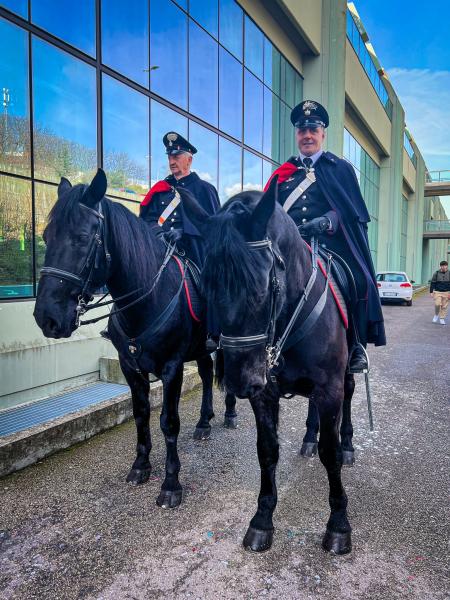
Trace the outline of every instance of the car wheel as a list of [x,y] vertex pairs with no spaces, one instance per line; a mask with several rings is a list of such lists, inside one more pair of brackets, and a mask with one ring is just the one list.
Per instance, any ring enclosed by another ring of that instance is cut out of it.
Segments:
[[407,306],[411,307],[412,305],[412,300],[408,300],[410,301],[406,301],[406,306]]

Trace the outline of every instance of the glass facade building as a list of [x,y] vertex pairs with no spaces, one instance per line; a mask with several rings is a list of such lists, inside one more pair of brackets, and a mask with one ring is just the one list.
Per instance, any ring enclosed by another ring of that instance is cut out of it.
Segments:
[[0,91],[2,95],[0,125],[0,298],[34,297],[44,250],[42,235],[48,213],[56,198],[56,186],[63,175],[74,183],[89,182],[99,165],[108,173],[108,195],[138,213],[139,202],[153,183],[167,175],[167,159],[162,142],[163,133],[173,130],[188,138],[199,150],[192,165],[202,178],[216,185],[222,202],[241,189],[261,189],[275,167],[295,152],[295,137],[289,118],[292,107],[302,100],[302,77],[234,0],[136,0],[126,3],[115,0],[84,0],[80,4],[67,0],[0,0]]
[[371,221],[368,227],[369,244],[375,268],[377,267],[378,230],[379,210],[380,168],[350,133],[347,129],[344,129],[344,158],[350,162],[355,169],[356,175],[360,186],[361,192],[367,206]]

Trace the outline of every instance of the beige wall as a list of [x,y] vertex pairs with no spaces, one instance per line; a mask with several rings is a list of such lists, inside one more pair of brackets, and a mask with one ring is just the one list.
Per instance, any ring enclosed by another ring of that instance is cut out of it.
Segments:
[[[275,21],[259,0],[237,0],[242,7],[262,30],[273,43],[285,56],[298,71],[303,75],[303,68],[302,57],[299,49],[286,35],[281,25]],[[280,8],[280,22],[285,18],[281,13]]]
[[312,52],[318,55],[321,51],[322,38],[321,34],[322,20],[322,0],[278,0],[279,4],[283,5],[284,10],[300,33]]
[[1,333],[0,352],[0,409],[53,394],[84,383],[98,379],[100,356],[118,356],[112,344],[99,336],[99,331],[105,327],[106,321],[83,327],[73,334],[71,338],[57,340],[45,338],[34,320],[33,313],[35,302],[30,300],[22,302],[0,302],[0,329]]
[[410,189],[410,190],[415,191],[416,170],[408,154],[404,148],[403,150],[403,177]]
[[384,154],[390,156],[391,127],[391,123],[356,54],[348,40],[347,39],[346,43],[345,86],[346,96],[352,107],[367,127]]
[[356,121],[347,111],[344,118],[345,127],[359,143],[369,155],[376,163],[380,167],[380,159],[378,149],[371,138],[367,134],[367,132],[363,131]]

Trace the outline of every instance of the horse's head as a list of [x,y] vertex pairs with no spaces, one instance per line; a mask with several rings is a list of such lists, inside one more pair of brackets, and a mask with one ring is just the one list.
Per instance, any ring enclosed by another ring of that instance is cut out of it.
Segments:
[[73,186],[63,177],[58,187],[58,198],[48,217],[48,223],[43,235],[46,246],[44,267],[41,272],[34,314],[35,319],[45,336],[53,338],[69,337],[76,328],[77,307],[80,297],[87,301],[95,290],[104,285],[106,278],[105,256],[102,246],[103,215],[98,212],[100,203],[106,191],[107,183],[105,174],[100,168],[89,186],[80,184]]
[[228,201],[213,218],[203,214],[192,198],[183,197],[184,207],[189,216],[208,241],[208,253],[202,277],[204,291],[208,301],[208,309],[216,312],[222,333],[221,343],[224,353],[224,382],[227,390],[240,397],[252,397],[266,385],[267,363],[267,347],[273,343],[275,323],[283,306],[286,292],[284,263],[279,243],[286,220],[277,201],[277,183],[275,178],[267,192],[242,192]]

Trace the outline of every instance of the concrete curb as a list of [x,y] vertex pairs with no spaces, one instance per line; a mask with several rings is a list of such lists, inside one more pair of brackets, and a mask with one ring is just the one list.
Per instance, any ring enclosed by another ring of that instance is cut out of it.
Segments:
[[[52,420],[43,424],[37,425],[13,434],[0,438],[0,477],[24,468],[56,452],[88,439],[96,434],[129,420],[132,416],[132,409],[131,396],[127,393],[103,402]],[[200,385],[201,381],[196,368],[192,367],[185,367],[182,395],[186,395]],[[151,384],[151,404],[152,410],[162,405],[162,382],[158,381]]]

